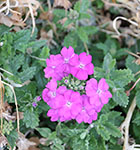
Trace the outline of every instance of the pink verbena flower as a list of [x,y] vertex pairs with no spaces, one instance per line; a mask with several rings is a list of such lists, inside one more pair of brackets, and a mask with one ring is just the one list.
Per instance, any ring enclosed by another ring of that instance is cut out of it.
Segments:
[[92,58],[92,56],[90,55],[88,55],[84,52],[82,53],[78,56],[79,55],[75,54],[74,57],[72,57],[70,61],[71,69],[71,73],[72,75],[80,80],[86,80],[88,77],[88,75],[92,75],[94,71],[93,70],[94,67],[92,63],[91,64]]
[[51,117],[51,121],[55,121],[59,120],[60,117],[58,112],[60,111],[57,109],[50,109],[47,114],[48,117]]
[[98,84],[97,81],[97,80],[93,78],[91,79],[88,81],[87,81],[85,89],[86,89],[86,93],[88,97],[89,96],[90,97],[89,101],[90,99],[90,104],[92,105],[94,104],[96,106],[100,106],[108,103],[110,97],[111,99],[112,95],[109,91],[108,92],[109,87],[104,78],[102,78],[99,82]]
[[66,87],[65,86],[61,86],[58,88],[57,89],[57,84],[56,80],[52,79],[46,86],[47,87],[43,90],[42,95],[44,101],[52,108],[57,108],[61,107],[63,103],[62,98],[63,100],[63,96],[62,94],[66,91]]
[[74,119],[79,112],[80,112],[82,108],[82,104],[81,97],[79,92],[75,92],[71,90],[67,90],[64,94],[63,98],[64,96],[63,100],[62,98],[63,104],[61,108],[60,108],[59,112],[60,116],[64,119],[62,121],[68,120],[70,119]]
[[41,97],[39,96],[35,99],[38,101],[42,100],[41,99]]
[[89,99],[87,95],[83,95],[81,96],[82,98],[82,109],[76,117],[76,121],[79,123],[83,122],[91,124],[89,123],[92,123],[93,120],[97,120],[97,113],[94,106],[89,103]]
[[50,55],[50,59],[46,59],[46,62],[47,66],[44,70],[45,74],[45,77],[48,78],[52,77],[53,79],[60,80],[62,79],[64,75],[63,74],[61,67],[63,63],[63,59],[61,55],[59,54],[57,55]]
[[33,102],[32,105],[35,109],[37,107],[37,103]]
[[72,57],[75,55],[74,50],[70,45],[68,49],[65,47],[62,48],[61,53],[61,54],[63,58],[63,66],[62,64],[64,74],[67,76],[70,72],[70,64],[69,63]]

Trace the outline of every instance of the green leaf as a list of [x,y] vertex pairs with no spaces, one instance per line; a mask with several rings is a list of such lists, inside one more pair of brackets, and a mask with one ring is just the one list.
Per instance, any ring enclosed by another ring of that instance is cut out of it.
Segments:
[[38,40],[31,42],[28,44],[28,48],[32,48],[32,53],[36,51],[42,47],[46,45],[46,40]]
[[116,70],[111,73],[111,78],[114,82],[116,86],[117,84],[119,87],[123,87],[127,85],[129,83],[134,79],[134,75],[133,75],[131,70],[129,69],[125,69],[121,70],[120,68],[120,70]]
[[[44,47],[41,51],[40,55],[38,56],[41,58],[47,59],[49,57],[50,53],[50,49],[48,47]],[[46,62],[44,61],[39,61],[39,62],[42,66],[46,67]]]
[[81,3],[80,13],[81,12],[86,12],[89,6],[90,2],[89,0],[82,0]]
[[111,136],[112,135],[114,137],[121,137],[121,133],[119,129],[111,123],[110,122],[106,122],[104,125],[106,129],[106,131],[107,129]]
[[88,36],[86,32],[81,28],[83,27],[78,27],[77,29],[77,33],[82,42],[87,43],[88,41]]
[[1,24],[0,27],[0,36],[1,36],[7,33],[12,29],[6,26]]
[[126,60],[126,67],[132,70],[133,73],[135,73],[139,71],[140,70],[140,66],[135,63],[135,60],[137,60],[133,57],[129,55]]
[[85,132],[81,133],[80,136],[81,139],[85,139],[85,138],[87,134],[86,130]]
[[104,58],[103,67],[103,68],[106,73],[107,74],[111,72],[111,70],[113,70],[115,66],[116,62],[116,60],[111,58],[113,57],[108,53]]
[[52,131],[48,128],[36,128],[36,129],[41,135],[42,136],[46,138],[48,138],[51,132]]
[[77,1],[74,6],[74,10],[77,10],[75,11],[80,12],[81,4],[81,2],[79,1]]
[[31,110],[27,109],[24,113],[24,119],[23,120],[27,128],[34,128],[38,126],[39,125],[39,121],[38,114],[30,109]]
[[[80,13],[80,15],[78,19],[80,20],[85,19],[90,19],[91,17],[91,15],[87,13]],[[88,27],[88,26],[87,25],[87,27]]]
[[110,139],[110,135],[109,131],[107,131],[105,127],[100,125],[98,127],[97,125],[97,130],[98,134],[102,136],[104,140],[109,140]]
[[106,44],[102,43],[97,43],[96,46],[99,50],[103,50],[104,54],[106,54],[109,50],[109,48]]
[[133,123],[138,124],[136,125],[140,126],[140,115],[137,115],[133,121]]
[[32,78],[33,78],[34,74],[35,76],[36,71],[36,67],[28,67],[27,69],[17,75],[20,77],[20,78],[22,82],[24,82]]
[[85,31],[87,35],[92,35],[96,33],[98,33],[96,32],[100,29],[98,27],[94,26],[84,26],[79,28],[81,29],[79,30],[84,30],[84,33]]
[[11,131],[9,135],[7,137],[8,142],[12,148],[13,150],[14,146],[16,146],[16,141],[18,137],[18,133],[14,130],[12,131]]
[[65,35],[64,42],[64,46],[68,48],[70,46],[71,46],[75,49],[77,46],[77,42],[78,42],[77,38],[78,38],[76,34],[74,33],[76,32],[70,32],[66,37]]
[[94,77],[96,78],[100,78],[98,79],[103,78],[105,77],[105,72],[102,68],[96,67],[94,69]]
[[25,53],[25,51],[27,47],[27,43],[28,43],[31,37],[31,30],[20,30],[18,33],[17,31],[15,35],[14,33],[14,48],[17,50],[22,51],[20,52]]
[[11,69],[14,75],[15,74],[16,74],[18,70],[21,66],[22,65],[24,64],[24,59],[25,59],[24,55],[20,54],[18,55],[17,55],[11,60],[10,65]]
[[136,93],[136,103],[139,109],[140,107],[140,92],[139,89]]
[[113,90],[114,91],[112,99],[119,105],[125,107],[128,105],[128,97],[125,92],[125,89],[121,88],[116,89],[115,87]]

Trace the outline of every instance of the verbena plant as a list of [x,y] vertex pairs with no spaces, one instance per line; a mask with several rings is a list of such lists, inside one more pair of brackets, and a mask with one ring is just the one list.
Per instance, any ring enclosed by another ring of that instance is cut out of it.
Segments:
[[[103,8],[103,3],[100,1],[92,3],[85,0],[75,2],[73,7],[67,13],[62,9],[53,9],[53,19],[51,24],[47,25],[37,17],[36,22],[36,29],[32,35],[32,29],[23,29],[17,32],[13,32],[13,27],[10,28],[0,24],[0,74],[1,118],[1,137],[5,137],[6,145],[5,147],[13,149],[17,146],[18,148],[21,141],[25,144],[30,137],[38,137],[39,141],[38,147],[43,150],[100,150],[122,150],[123,145],[132,146],[136,143],[139,144],[140,138],[139,130],[140,126],[139,107],[140,109],[139,74],[140,66],[135,63],[135,58],[129,55],[125,50],[132,51],[135,47],[128,49],[125,43],[121,45],[117,40],[106,34],[100,30],[105,27],[98,26],[96,19],[96,10],[92,7],[93,5],[99,8]],[[52,25],[55,24],[57,31],[54,36],[54,41],[50,44],[47,38],[46,40],[39,39],[42,27],[45,31],[54,30]],[[62,24],[58,21],[67,16],[67,20]],[[42,137],[45,142],[41,142]],[[137,43],[139,48],[139,39]],[[4,144],[0,146],[4,148]],[[44,9],[49,9],[44,6]]]

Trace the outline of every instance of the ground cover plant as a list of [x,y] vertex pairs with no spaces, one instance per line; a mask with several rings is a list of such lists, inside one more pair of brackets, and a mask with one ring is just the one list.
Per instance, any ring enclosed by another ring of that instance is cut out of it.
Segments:
[[83,150],[140,150],[140,100],[140,58],[139,21],[140,12],[139,14],[140,0],[46,0],[2,0],[0,3],[0,149],[7,150]]

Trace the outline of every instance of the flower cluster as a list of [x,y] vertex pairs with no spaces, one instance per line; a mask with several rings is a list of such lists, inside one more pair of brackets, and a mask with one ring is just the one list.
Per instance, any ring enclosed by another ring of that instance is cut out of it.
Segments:
[[[97,119],[97,113],[100,112],[104,104],[107,104],[110,97],[111,98],[112,97],[111,93],[108,91],[109,87],[104,78],[100,79],[99,84],[96,79],[93,78],[87,81],[83,81],[81,80],[86,80],[88,79],[88,75],[92,75],[94,67],[92,63],[91,64],[92,59],[91,55],[86,55],[85,51],[79,55],[75,54],[73,49],[74,48],[70,47],[67,49],[65,46],[61,51],[61,56],[60,54],[56,55],[52,55],[49,57],[51,58],[46,60],[47,66],[44,70],[46,79],[47,78],[52,78],[47,84],[45,89],[43,90],[42,95],[44,101],[49,105],[51,109],[50,109],[47,114],[50,118],[51,116],[51,121],[55,121],[60,120],[61,122],[64,121],[74,119],[79,123],[83,122],[88,123],[92,123],[92,121]],[[69,76],[71,76],[72,79],[69,79]]]
[[80,80],[86,80],[88,77],[88,75],[92,75],[93,73],[93,69],[94,67],[92,63],[91,64],[92,59],[91,55],[86,55],[86,53],[84,52],[79,55],[75,54],[73,49],[71,46],[67,49],[65,46],[61,51],[61,56],[60,54],[56,55],[51,55],[49,60],[48,58],[46,61],[47,66],[44,70],[46,79],[52,77],[53,79],[60,80],[64,77],[70,75],[68,74],[72,74],[75,77]]

